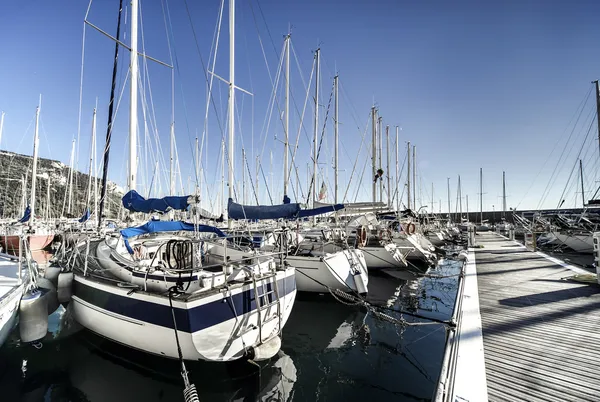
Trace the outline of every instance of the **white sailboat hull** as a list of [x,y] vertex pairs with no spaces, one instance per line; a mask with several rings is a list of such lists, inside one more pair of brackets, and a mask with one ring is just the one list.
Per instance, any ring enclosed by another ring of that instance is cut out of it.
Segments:
[[18,311],[19,303],[23,293],[24,285],[17,286],[13,290],[0,300],[0,347],[3,345],[15,325]]
[[406,268],[407,264],[404,256],[401,251],[397,248],[395,244],[391,243],[383,247],[371,246],[362,247],[361,250],[363,251],[368,269],[395,268]]
[[[280,298],[281,319],[277,318],[277,305],[258,312],[251,285],[232,286],[228,291],[224,289],[201,298],[189,301],[172,300],[176,315],[179,341],[184,359],[189,360],[228,361],[243,357],[246,347],[256,346],[278,335],[290,315],[296,294],[294,270],[279,271],[277,276]],[[178,358],[172,314],[167,297],[139,291],[129,294],[132,288],[123,288],[91,280],[77,273],[74,280],[73,311],[74,318],[82,325],[93,332],[116,342],[148,353],[173,358]],[[257,286],[273,283],[273,278],[257,281]],[[262,341],[259,336],[259,314],[262,321]]]
[[356,292],[360,292],[356,285],[354,275],[359,274],[362,278],[365,288],[368,284],[368,274],[366,268],[367,265],[364,254],[359,250],[352,251],[344,250],[321,257],[321,256],[310,257],[289,255],[287,259],[290,264],[296,268],[296,281],[298,291],[323,293],[328,292],[328,289],[337,289],[346,291],[351,290]]
[[594,253],[593,242],[593,236],[591,233],[587,234],[577,234],[569,235],[561,233],[553,232],[558,240],[570,248],[577,252],[584,253]]

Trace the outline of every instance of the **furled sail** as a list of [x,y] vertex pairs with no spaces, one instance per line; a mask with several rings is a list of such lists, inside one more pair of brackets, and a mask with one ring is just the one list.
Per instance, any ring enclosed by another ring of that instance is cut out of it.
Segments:
[[78,222],[83,223],[87,221],[90,217],[90,210],[88,209],[87,208],[83,215],[79,218]]
[[131,190],[123,196],[122,201],[124,207],[130,211],[134,212],[153,213],[164,213],[173,210],[186,210],[189,204],[194,203],[194,197],[190,196],[169,196],[162,198],[150,198],[146,199],[134,190]]
[[28,222],[31,216],[31,209],[29,205],[25,209],[23,217],[17,222],[22,223]]
[[300,211],[300,204],[296,203],[289,203],[270,206],[254,206],[244,205],[236,203],[230,198],[228,202],[228,214],[229,218],[238,220],[241,219],[257,220],[264,219],[295,219]]
[[128,242],[128,239],[145,234],[160,232],[194,231],[208,233],[213,233],[220,237],[226,237],[226,235],[219,229],[215,227],[207,225],[196,225],[180,221],[150,221],[141,226],[127,228],[120,231],[121,235],[124,240],[126,248],[130,254],[134,254]]
[[344,204],[327,205],[312,209],[301,209],[299,203],[291,203],[269,206],[251,206],[238,204],[229,198],[228,209],[230,219],[246,219],[251,220],[274,219],[294,219],[318,215],[337,211],[344,208]]

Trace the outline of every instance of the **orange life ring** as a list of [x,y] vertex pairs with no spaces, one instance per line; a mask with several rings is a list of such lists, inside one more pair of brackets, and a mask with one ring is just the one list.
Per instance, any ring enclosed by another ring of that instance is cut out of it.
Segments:
[[358,247],[360,248],[365,246],[367,242],[367,230],[365,226],[361,226],[360,229],[359,239],[358,243]]
[[411,223],[408,224],[406,229],[406,233],[410,235],[414,234],[416,230],[416,228],[415,224],[411,222]]

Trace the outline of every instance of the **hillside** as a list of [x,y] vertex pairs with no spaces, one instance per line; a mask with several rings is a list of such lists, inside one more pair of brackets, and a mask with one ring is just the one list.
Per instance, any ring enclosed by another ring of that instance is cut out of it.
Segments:
[[[74,171],[73,176],[73,191],[71,213],[68,213],[68,200],[66,196],[70,167],[56,160],[38,158],[36,197],[36,216],[46,217],[48,177],[50,180],[50,217],[55,218],[63,216],[68,217],[81,216],[85,210],[89,177],[86,173]],[[7,218],[18,218],[22,216],[22,202],[23,188],[22,181],[25,177],[27,203],[29,203],[31,179],[31,173],[33,158],[30,156],[18,154],[6,151],[0,151],[0,217]],[[121,205],[122,190],[112,182],[108,181],[108,187],[107,200],[104,215],[108,217],[115,217],[118,212],[117,206]],[[92,186],[91,209],[93,209],[93,181]],[[101,179],[98,178],[98,191],[100,194]]]

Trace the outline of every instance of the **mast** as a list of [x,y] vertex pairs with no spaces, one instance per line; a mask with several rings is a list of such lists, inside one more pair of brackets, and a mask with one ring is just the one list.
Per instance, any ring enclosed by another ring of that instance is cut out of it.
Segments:
[[506,197],[505,178],[505,173],[503,170],[503,178],[502,182],[503,194],[503,213],[502,218],[505,218],[506,214]]
[[411,209],[411,164],[410,149],[411,151],[410,141],[408,141],[407,146],[407,209]]
[[20,213],[22,213],[25,211],[26,207],[26,180],[24,175],[22,175],[21,182],[22,187],[21,204],[21,209]]
[[579,163],[579,165],[581,186],[582,202],[582,206],[585,207],[585,202],[584,185],[583,174],[582,165],[582,161],[580,158]]
[[434,185],[432,182],[431,187],[431,209],[433,215],[435,209],[434,206]]
[[92,185],[92,180],[94,172],[93,170],[94,160],[95,143],[96,125],[96,108],[93,109],[92,126],[92,131],[90,153],[90,159],[88,173],[88,184],[86,202],[86,208],[90,206]]
[[71,160],[70,163],[69,179],[68,188],[68,202],[67,213],[71,214],[72,210],[71,208],[72,206],[73,184],[73,174],[75,159],[75,139],[73,139],[72,142]]
[[225,190],[224,186],[225,180],[225,141],[226,140],[222,139],[221,146],[221,155],[222,153],[221,160],[221,204],[223,213],[226,214],[227,208],[227,204],[225,201]]
[[[228,159],[228,198],[233,199],[234,171],[234,160],[233,156],[234,152],[234,139],[235,117],[234,106],[235,108],[235,0],[229,0],[229,47],[230,52],[229,59],[229,65],[230,69],[229,74],[229,103],[228,107],[229,111],[229,122],[228,126],[229,130]],[[233,222],[228,216],[228,228],[232,227]]]
[[416,170],[416,146],[413,146],[413,157],[412,161],[413,165],[413,208],[416,209],[417,207],[416,198],[417,188],[417,184],[416,175],[417,177]]
[[[318,136],[318,120],[319,112],[318,114],[319,104],[319,96],[320,74],[320,48],[318,48],[315,53],[315,69],[316,73],[315,88],[315,103],[314,126],[314,144],[313,167],[313,175],[314,175],[312,192],[313,196],[312,205],[314,209],[315,201],[317,197],[317,168],[318,170],[317,162],[318,148],[317,144]],[[316,223],[316,216],[313,216],[313,223]]]
[[447,180],[447,184],[448,206],[448,217],[450,223],[451,221],[451,210],[450,191],[450,179],[448,176]]
[[242,148],[242,203],[246,205],[246,174],[245,163],[246,159],[245,148]]
[[480,214],[481,212],[480,218],[480,222],[483,223],[483,204],[482,197],[483,199],[482,181],[482,168],[480,168]]
[[376,180],[375,180],[377,172],[376,164],[377,154],[377,133],[376,131],[377,111],[374,105],[371,110],[372,122],[372,158],[371,156],[372,162],[372,177],[374,178],[372,184],[372,202],[375,203],[376,201]]
[[466,196],[466,210],[467,222],[470,222],[469,213],[468,197],[468,193]]
[[599,146],[599,152],[600,150],[600,85],[598,80],[592,82],[595,83],[596,93],[597,117],[598,134]]
[[37,170],[39,141],[39,117],[41,106],[42,98],[41,93],[39,99],[39,104],[36,109],[35,128],[34,134],[33,155],[32,180],[31,178],[31,199],[30,203],[31,213],[31,217],[29,221],[30,228],[33,224],[35,219],[35,203],[37,174]]
[[[377,124],[378,147],[378,169],[381,169],[382,165],[382,129],[382,117],[378,116]],[[379,177],[379,203],[383,202],[383,177]]]
[[285,110],[284,119],[285,117],[284,126],[284,173],[283,199],[287,198],[289,178],[289,169],[288,167],[289,163],[288,159],[289,155],[289,107],[290,75],[290,40],[291,36],[289,33],[285,39],[285,55],[286,59],[285,72]]
[[458,176],[458,184],[459,210],[460,217],[459,222],[462,222],[462,216],[463,218],[462,212],[463,214],[462,207],[462,194],[461,179],[459,174]]
[[338,74],[334,78],[334,93],[335,97],[334,102],[334,163],[334,204],[338,204],[338,191],[339,157],[338,149],[339,135],[339,103],[338,80]]
[[400,210],[400,198],[399,200],[400,195],[398,191],[399,179],[399,126],[396,126],[396,139],[395,166],[395,171],[396,193],[397,201],[396,199],[397,208],[396,208],[398,213]]
[[1,142],[3,130],[4,121],[5,113],[3,110],[0,115],[0,145],[1,143]]
[[138,0],[131,0],[131,20],[130,67],[130,94],[129,117],[129,180],[128,184],[129,190],[136,190],[137,168],[137,109],[138,75]]
[[175,178],[174,155],[174,122],[171,123],[170,132],[170,167],[169,171],[170,177],[170,182],[169,191],[170,195],[174,195],[175,193]]
[[98,219],[98,227],[100,230],[102,219],[105,199],[107,191],[107,180],[112,129],[114,104],[118,65],[118,59],[120,34],[122,7],[123,0],[119,0],[119,10],[118,14],[116,38],[113,67],[111,88],[108,111],[108,119],[104,152],[103,171]]
[[392,203],[390,195],[391,182],[390,177],[389,171],[390,167],[389,142],[389,125],[386,125],[386,149],[387,161],[386,165],[387,181],[387,194],[388,208],[392,208]]
[[50,175],[48,175],[47,182],[46,201],[46,218],[48,222],[50,219]]

